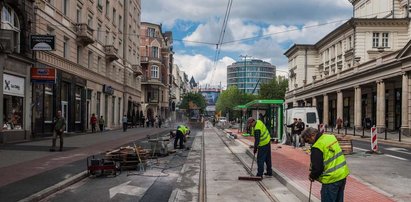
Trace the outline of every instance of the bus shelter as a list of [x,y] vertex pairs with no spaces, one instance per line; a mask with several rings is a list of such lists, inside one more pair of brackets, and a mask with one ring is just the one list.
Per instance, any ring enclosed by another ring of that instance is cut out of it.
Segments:
[[281,141],[283,137],[283,110],[283,106],[284,100],[255,100],[245,104],[248,117],[254,117],[262,121],[266,126],[270,133],[272,139],[277,139]]
[[243,125],[245,125],[245,123],[247,116],[246,118],[247,112],[246,114],[247,109],[245,105],[239,105],[235,107],[234,106],[233,110],[238,111],[240,111],[241,115],[240,113],[240,127],[239,131],[242,132],[244,132],[243,127],[244,129]]

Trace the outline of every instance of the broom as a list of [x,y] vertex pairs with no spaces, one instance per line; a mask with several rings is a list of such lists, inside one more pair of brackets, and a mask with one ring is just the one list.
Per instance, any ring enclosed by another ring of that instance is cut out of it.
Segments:
[[254,181],[258,181],[262,180],[262,177],[254,176],[253,176],[252,172],[253,166],[255,159],[256,155],[255,157],[256,154],[254,154],[251,167],[250,172],[251,172],[250,176],[240,176],[239,175],[238,180],[245,180]]

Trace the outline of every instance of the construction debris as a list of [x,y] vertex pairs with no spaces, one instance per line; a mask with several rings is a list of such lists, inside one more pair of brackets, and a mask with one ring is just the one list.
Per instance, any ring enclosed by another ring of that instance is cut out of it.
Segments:
[[149,158],[149,152],[139,146],[134,147],[128,146],[126,147],[121,147],[118,149],[106,152],[105,157],[109,160],[119,162],[122,170],[125,169],[136,169],[139,164],[145,164],[147,159]]

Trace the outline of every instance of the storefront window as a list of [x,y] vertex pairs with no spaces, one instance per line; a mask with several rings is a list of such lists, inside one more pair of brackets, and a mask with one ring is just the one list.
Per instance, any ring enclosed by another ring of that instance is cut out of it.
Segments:
[[75,121],[76,123],[80,123],[81,121],[81,87],[76,86],[78,87],[76,87],[75,100],[75,111],[76,109],[75,117]]
[[8,95],[4,95],[3,101],[4,101],[3,109],[4,111],[4,119],[3,130],[19,130],[23,129],[23,97],[20,97]]
[[46,84],[45,87],[44,104],[44,119],[46,123],[50,123],[52,122],[53,112],[53,99],[52,84]]
[[100,108],[101,96],[101,92],[97,92],[96,107],[96,114],[100,116],[103,114],[100,114]]

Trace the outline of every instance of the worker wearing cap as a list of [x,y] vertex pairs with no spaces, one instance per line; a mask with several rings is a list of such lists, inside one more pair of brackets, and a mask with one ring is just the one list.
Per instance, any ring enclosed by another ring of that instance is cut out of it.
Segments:
[[311,153],[311,165],[309,179],[312,182],[316,180],[322,183],[321,194],[321,201],[343,201],[344,197],[344,191],[346,182],[346,178],[349,174],[349,170],[344,155],[336,137],[332,134],[322,134],[316,128],[309,127],[304,130],[301,135],[305,142],[312,144]]
[[267,172],[265,173],[264,174],[268,177],[272,177],[272,173],[271,152],[270,135],[267,128],[266,127],[263,122],[259,120],[255,120],[254,118],[250,117],[247,121],[247,127],[251,129],[252,130],[250,130],[255,139],[254,144],[254,154],[256,154],[258,150],[257,159],[257,167],[258,165],[257,173],[256,177],[257,176],[262,178],[263,175],[264,169],[264,164],[265,162],[267,168]]
[[182,149],[184,148],[184,142],[183,144],[185,136],[186,135],[190,133],[190,132],[189,128],[184,125],[179,125],[177,128],[176,135],[174,143],[174,149],[177,149],[177,144],[179,140],[179,148]]

